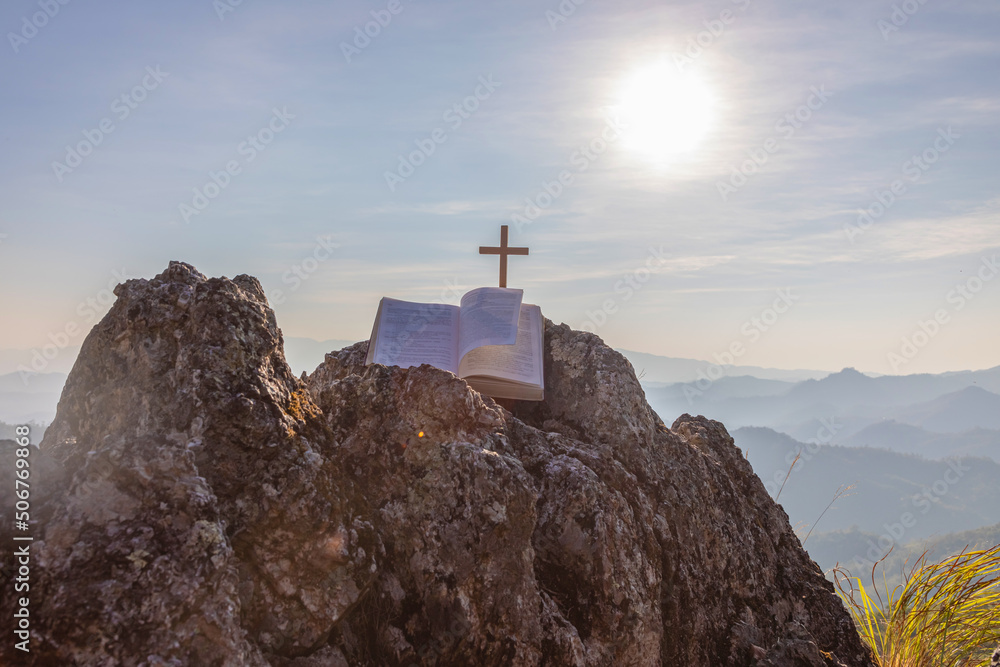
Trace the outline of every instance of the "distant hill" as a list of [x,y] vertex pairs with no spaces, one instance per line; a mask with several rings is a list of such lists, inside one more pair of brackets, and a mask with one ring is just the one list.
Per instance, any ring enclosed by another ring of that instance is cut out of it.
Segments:
[[824,422],[837,424],[832,442],[842,442],[870,426],[888,420],[920,426],[926,430],[954,432],[976,428],[1000,428],[1000,367],[994,369],[932,375],[927,374],[871,377],[849,368],[819,379],[811,379],[788,385],[784,392],[779,385],[749,380],[737,391],[729,391],[726,378],[698,386],[680,383],[666,386],[649,386],[645,392],[651,405],[666,422],[683,413],[700,414],[724,422],[731,431],[744,426],[765,426],[803,440],[815,438],[823,429]]
[[[965,551],[984,550],[1000,544],[1000,523],[971,530],[940,534],[929,538],[895,545],[874,571],[874,581],[880,590],[891,589],[900,584],[922,554],[926,554],[926,562],[936,562]],[[831,579],[833,568],[838,566],[852,575],[861,578],[863,583],[871,586],[874,561],[864,556],[859,560],[856,554],[867,554],[877,543],[880,536],[874,533],[864,532],[854,526],[846,530],[813,534],[805,546],[810,555]],[[877,549],[871,555],[881,558],[886,551]]]
[[933,431],[945,433],[954,433],[966,431],[972,428],[1000,429],[1000,395],[986,390],[978,386],[970,386],[936,398],[927,402],[911,406],[897,413],[897,419]]
[[[873,544],[877,546],[879,534],[860,530],[856,524],[848,528],[829,531],[815,531],[803,546],[816,563],[826,572],[837,566],[845,567],[853,574],[859,576],[868,576],[870,567],[866,569],[861,558],[866,558],[866,554]],[[884,550],[875,554],[878,558],[885,554]]]
[[[971,529],[1000,522],[1000,503],[996,502],[996,480],[1000,475],[1000,464],[985,458],[963,458],[956,461],[934,461],[881,449],[825,445],[812,447],[767,428],[749,427],[736,430],[732,435],[774,498],[796,454],[802,451],[802,456],[791,472],[778,500],[788,514],[793,526],[810,527],[819,520],[815,530],[829,531],[846,530],[854,526],[862,531],[880,535],[890,532],[909,513],[914,524],[902,530],[901,540],[910,541],[957,530]],[[839,487],[856,484],[852,494],[841,498],[824,514]]]
[[1000,392],[1000,367],[981,371],[967,371],[935,375],[923,374],[869,377],[851,368],[846,369],[818,380],[805,381],[795,386],[788,394],[789,399],[801,405],[820,402],[843,406],[849,406],[865,404],[875,406],[904,406],[919,402],[929,401],[949,393],[975,386],[991,391]]
[[884,563],[887,571],[902,571],[906,562],[912,563],[922,554],[926,552],[929,559],[938,560],[961,552],[965,550],[978,550],[990,548],[1000,544],[1000,523],[976,529],[938,535],[930,538],[905,545],[901,548],[894,550]]
[[[682,383],[693,382],[709,372],[708,368],[717,365],[710,361],[668,357],[622,349],[618,349],[631,363],[642,382],[669,383]],[[819,378],[829,375],[830,371],[800,369],[796,370],[775,369],[752,366],[721,365],[724,376],[734,377],[739,376],[752,376],[759,379],[784,381],[792,383],[811,378]]]
[[29,426],[29,441],[37,445],[41,440],[48,425],[32,422],[20,422],[12,424],[0,421],[0,440],[13,440],[17,437],[16,430],[17,426]]
[[32,375],[25,378],[19,373],[0,375],[0,420],[13,424],[35,422],[47,424],[54,418],[57,404],[67,376],[61,373],[49,373]]
[[[783,395],[796,384],[789,381],[757,378],[752,376],[726,376],[717,380],[698,392],[696,396],[698,403],[716,402],[732,398],[745,398]],[[686,383],[678,383],[665,385],[658,383],[654,388],[659,398],[666,400],[686,401],[692,387]]]
[[886,419],[870,425],[851,436],[840,441],[840,444],[853,447],[872,447],[889,449],[903,453],[925,455],[922,443],[939,434],[934,434],[918,426],[898,422],[892,419]]
[[911,424],[904,424],[891,419],[874,423],[839,443],[853,447],[877,447],[905,453],[917,454],[929,459],[939,459],[951,456],[986,456],[1000,462],[1000,430],[994,429],[973,428],[963,433],[935,433]]
[[[935,535],[925,539],[915,540],[896,545],[884,562],[888,571],[900,572],[908,562],[911,566],[916,558],[926,552],[929,558],[939,559],[958,553],[964,549],[970,550],[988,548],[1000,544],[1000,523],[969,530]],[[825,571],[839,564],[860,575],[864,561],[854,559],[856,555],[865,553],[879,540],[879,533],[861,531],[856,525],[847,529],[814,533],[807,542],[806,548],[810,555]]]
[[[863,374],[852,368],[846,368],[837,373],[830,374],[820,379],[806,380],[792,387],[784,396],[788,401],[800,406],[817,403],[841,405],[848,401],[852,404],[873,403],[881,405],[890,404],[895,397],[889,392],[881,378],[874,378]],[[905,405],[906,400],[900,398]]]

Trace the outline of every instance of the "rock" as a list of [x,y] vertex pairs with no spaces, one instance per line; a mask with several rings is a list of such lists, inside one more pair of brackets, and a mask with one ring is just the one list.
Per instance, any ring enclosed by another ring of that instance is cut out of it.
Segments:
[[[871,665],[847,613],[723,427],[717,423],[683,414],[669,429],[650,408],[630,364],[595,336],[546,322],[546,401],[498,403],[472,390],[452,374],[428,366],[406,369],[364,364],[366,341],[332,354],[311,374],[295,379],[284,360],[281,334],[258,282],[250,277],[210,279],[176,261],[154,280],[131,280],[116,289],[118,300],[85,341],[40,450],[50,479],[32,498],[32,651],[25,664],[273,665],[279,667],[322,665]],[[0,612],[10,619],[14,601],[4,595]],[[10,591],[13,570],[2,569],[0,584]],[[0,647],[2,661],[15,659],[10,641]]]
[[368,523],[355,512],[353,484],[329,468],[334,463],[321,452],[331,445],[304,386],[294,378],[283,359],[281,336],[259,284],[254,278],[207,279],[188,265],[175,263],[153,280],[132,280],[116,288],[118,297],[109,314],[89,333],[63,391],[56,419],[40,447],[62,464],[70,483],[47,498],[33,551],[39,579],[32,588],[38,658],[85,664],[130,663],[141,655],[164,664],[191,664],[193,655],[204,664],[266,664],[263,651],[296,656],[321,648],[339,618],[356,603],[373,578],[380,544]]

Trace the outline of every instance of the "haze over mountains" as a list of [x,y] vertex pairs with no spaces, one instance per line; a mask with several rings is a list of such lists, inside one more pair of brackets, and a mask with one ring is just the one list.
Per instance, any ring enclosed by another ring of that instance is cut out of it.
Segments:
[[[888,545],[929,538],[956,531],[969,530],[1000,522],[1000,505],[995,501],[996,481],[1000,475],[1000,464],[987,457],[964,457],[935,460],[875,448],[806,444],[764,427],[743,427],[732,432],[736,445],[741,448],[772,497],[776,496],[803,537],[810,530],[819,533],[854,529],[877,536],[884,534],[892,541]],[[841,488],[854,485],[852,489],[826,509]]]
[[939,556],[955,552],[966,546],[954,531],[971,531],[1000,522],[1000,506],[994,500],[1000,470],[1000,367],[986,370],[927,375],[869,377],[851,368],[819,378],[795,382],[746,376],[646,387],[648,401],[667,423],[684,411],[723,421],[769,491],[785,509],[810,554],[826,571],[839,563],[861,570],[893,549],[900,553],[919,553],[917,544],[942,544]]
[[61,391],[67,377],[66,373],[49,373],[33,375],[27,378],[19,373],[0,375],[0,421],[11,423],[24,423],[33,422],[46,424],[52,421]]
[[754,366],[719,365],[701,360],[669,357],[622,349],[616,350],[627,357],[644,385],[655,386],[669,384],[694,382],[704,377],[710,377],[715,373],[720,373],[726,377],[751,377],[756,379],[784,381],[793,383],[808,379],[818,379],[829,375],[829,371],[801,369],[777,369]]
[[932,375],[886,376],[870,377],[851,369],[796,383],[747,377],[723,377],[713,382],[681,383],[647,388],[647,399],[665,421],[685,412],[700,414],[724,422],[731,432],[745,426],[767,427],[802,441],[817,440],[822,442],[885,448],[937,458],[950,455],[975,453],[997,457],[1000,449],[1000,367],[991,369]]

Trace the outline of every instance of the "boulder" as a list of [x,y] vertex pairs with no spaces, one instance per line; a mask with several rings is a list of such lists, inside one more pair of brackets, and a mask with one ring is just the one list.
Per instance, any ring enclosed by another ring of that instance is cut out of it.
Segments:
[[[364,364],[366,341],[330,354],[312,374],[294,377],[284,360],[282,336],[259,283],[253,277],[207,278],[188,264],[175,262],[152,280],[131,280],[116,288],[117,302],[87,337],[64,389],[56,418],[31,462],[39,484],[31,503],[31,654],[2,643],[0,659],[28,664],[259,665],[306,667],[313,665],[872,665],[845,609],[721,423],[683,414],[668,428],[649,407],[629,362],[594,335],[545,321],[546,400],[539,402],[493,401],[450,373],[426,365],[409,369]],[[15,569],[2,567],[0,585],[12,591]],[[0,612],[10,619],[16,601],[5,594]],[[6,471],[13,449],[0,448]]]

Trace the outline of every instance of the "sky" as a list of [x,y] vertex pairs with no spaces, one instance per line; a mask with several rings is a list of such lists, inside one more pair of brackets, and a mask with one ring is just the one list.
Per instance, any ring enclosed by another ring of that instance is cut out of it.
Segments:
[[892,373],[943,372],[1000,366],[1000,190],[1000,5],[986,0],[669,2],[586,0],[480,3],[421,0],[377,0],[351,3],[185,0],[168,3],[61,0],[7,0],[0,9],[0,276],[1,350],[18,350],[25,360],[46,346],[77,346],[114,300],[109,289],[122,279],[152,278],[174,260],[188,261],[208,276],[254,275],[261,280],[286,338],[367,339],[380,297],[456,304],[462,292],[498,281],[497,257],[478,255],[478,246],[498,244],[500,224],[510,225],[510,245],[530,247],[530,256],[509,259],[509,283],[552,320],[596,332],[611,346],[663,355],[760,366]]

